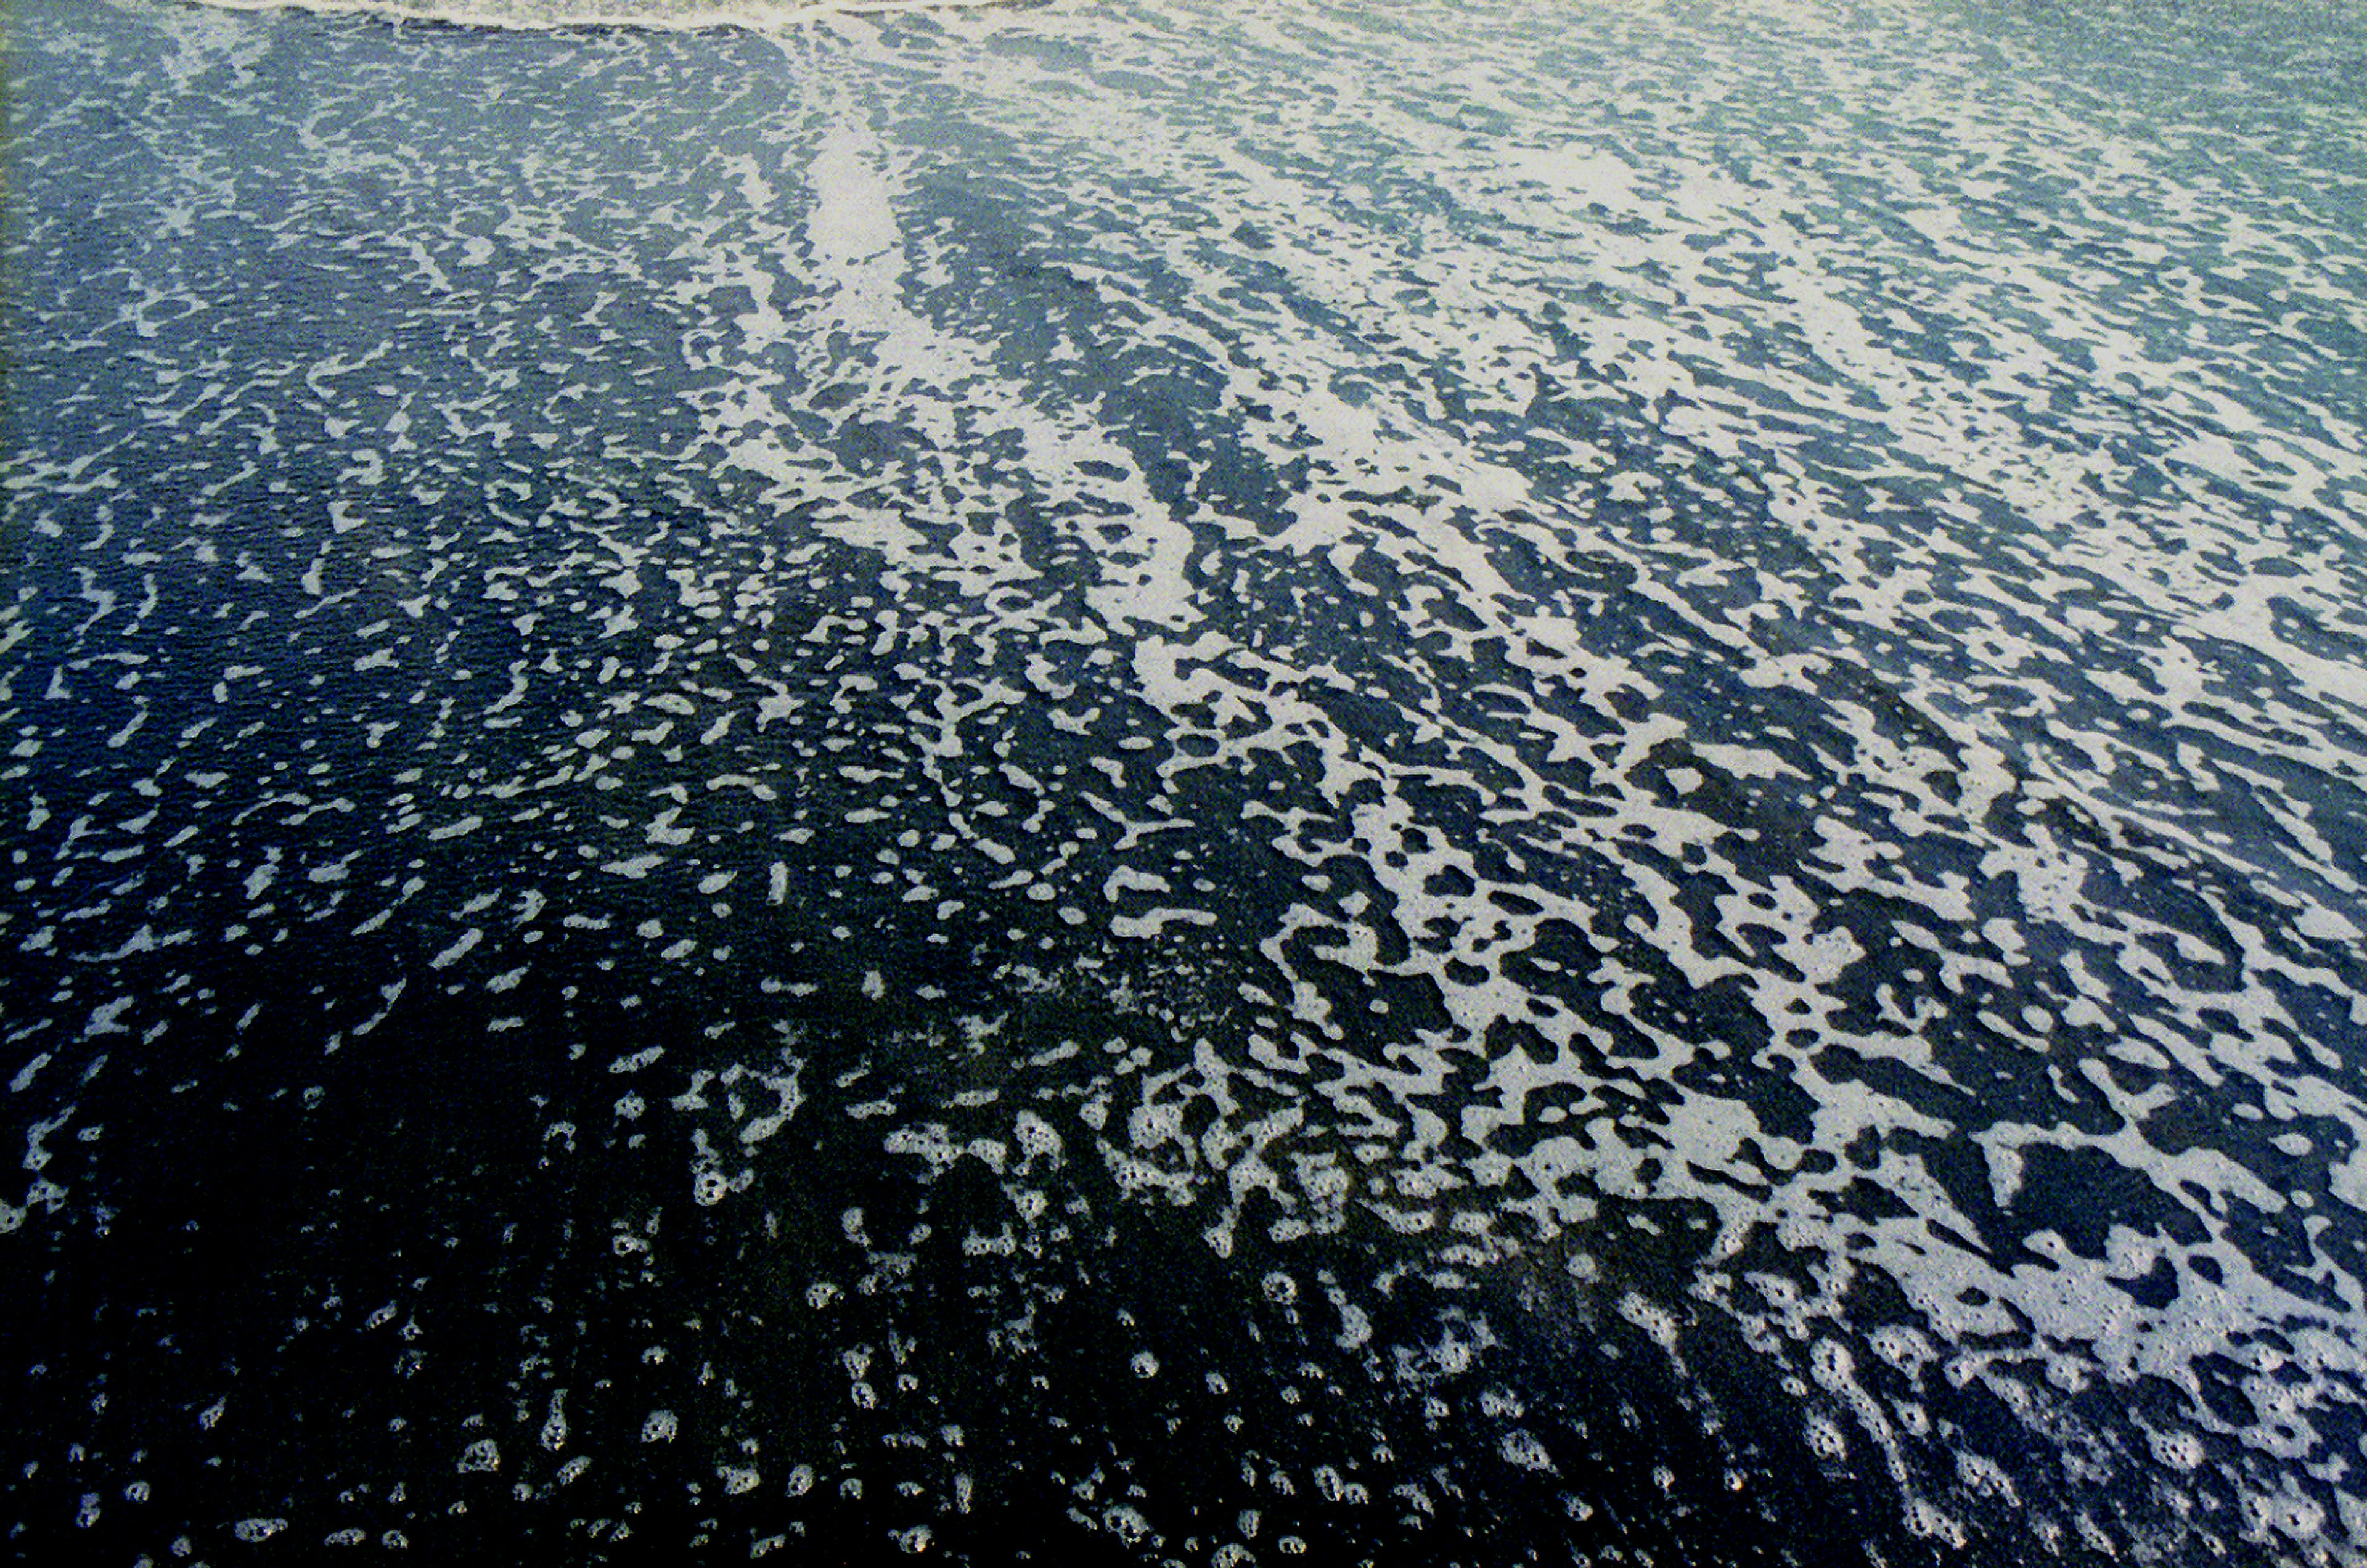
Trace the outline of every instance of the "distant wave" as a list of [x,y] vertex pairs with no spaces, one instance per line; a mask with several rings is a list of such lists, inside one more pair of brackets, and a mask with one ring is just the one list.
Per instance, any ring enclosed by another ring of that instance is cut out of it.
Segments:
[[978,8],[1012,4],[1012,0],[188,0],[192,4],[216,9],[244,11],[296,10],[324,14],[372,16],[461,27],[553,31],[579,28],[626,27],[667,30],[737,28],[768,30],[834,17]]

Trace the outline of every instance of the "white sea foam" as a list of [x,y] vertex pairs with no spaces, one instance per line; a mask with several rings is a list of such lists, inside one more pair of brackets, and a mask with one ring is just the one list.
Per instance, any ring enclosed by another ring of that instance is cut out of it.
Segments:
[[[2367,1117],[2349,1046],[2361,1027],[2357,610],[2358,421],[2294,337],[2304,282],[2364,276],[2348,231],[2310,220],[2272,146],[2184,160],[2024,61],[2000,77],[1917,6],[1748,7],[1750,46],[1659,8],[1399,6],[1389,22],[1285,3],[1199,10],[1044,7],[902,32],[804,7],[636,11],[651,27],[760,24],[764,134],[735,140],[742,81],[675,186],[612,198],[607,148],[538,147],[432,188],[437,218],[383,237],[404,332],[466,307],[459,393],[402,389],[388,343],[340,341],[245,385],[170,355],[185,280],[127,282],[116,332],[145,356],[126,443],[237,408],[255,462],[301,440],[340,491],[283,552],[233,539],[217,473],[174,491],[172,552],[240,637],[176,715],[145,684],[196,644],[140,630],[176,581],[74,505],[133,465],[27,457],[36,540],[78,526],[11,766],[41,771],[24,829],[74,876],[23,879],[17,960],[71,970],[54,1026],[10,1065],[31,1132],[0,1231],[54,1221],[103,1128],[71,1100],[112,1049],[214,1029],[229,1050],[308,1027],[277,995],[213,1026],[94,976],[170,962],[230,975],[326,919],[402,970],[323,1037],[383,1043],[421,998],[502,997],[501,1046],[618,991],[584,1103],[542,1145],[669,1148],[667,1206],[752,1228],[824,1127],[906,1179],[975,1190],[930,1222],[995,1278],[1076,1241],[1075,1179],[1177,1210],[1285,1318],[1439,1402],[1481,1375],[1482,1451],[1543,1474],[1554,1456],[1481,1321],[1417,1325],[1322,1249],[1354,1237],[1381,1273],[1600,1321],[1690,1379],[1705,1315],[1741,1336],[1811,1454],[1889,1478],[1906,1531],[1943,1543],[2026,1483],[1951,1437],[1945,1398],[1978,1386],[2044,1444],[2085,1444],[2098,1382],[2170,1391],[2095,1450],[2200,1486],[2229,1451],[2255,1538],[2351,1527],[2297,1481],[2357,1406]],[[326,108],[293,132],[317,204],[272,237],[331,265],[321,216],[441,166]],[[769,1009],[812,1003],[874,1058],[825,1082],[736,1042],[791,1019],[728,999],[743,967]],[[648,424],[600,457],[572,447],[635,309],[654,323]],[[129,192],[163,256],[229,211],[238,181],[201,160]],[[872,1205],[843,1228],[868,1273],[785,1282],[782,1302],[844,1314],[919,1265]],[[210,94],[262,58],[246,23],[175,10],[163,76]],[[323,778],[292,713],[349,724],[374,765],[423,748],[381,795]],[[2256,334],[2214,344],[2214,256],[2280,280]],[[529,396],[504,301],[565,288],[580,321],[527,333],[555,357]],[[850,1369],[854,1407],[886,1421],[903,1393],[893,1347]],[[1632,43],[1571,71],[1535,63],[1611,15]],[[656,1219],[611,1229],[603,1267],[653,1267]],[[84,731],[130,776],[70,800]],[[129,902],[143,903],[225,881],[221,920]],[[1148,1391],[1184,1382],[1167,1346],[1132,1353]],[[629,39],[620,77],[700,39]],[[403,524],[382,502],[403,492],[466,536]],[[1930,141],[1869,153],[1864,112]],[[552,1001],[564,949],[604,977]],[[546,6],[508,19],[548,29],[608,15]],[[1321,1465],[1316,1494],[1342,1504],[1362,1482]]]
[[767,31],[825,23],[839,17],[981,8],[1009,4],[1012,0],[627,0],[621,4],[607,0],[195,0],[200,6],[231,11],[298,10],[327,15],[354,15],[458,27],[530,30],[616,28],[680,30],[733,28]]

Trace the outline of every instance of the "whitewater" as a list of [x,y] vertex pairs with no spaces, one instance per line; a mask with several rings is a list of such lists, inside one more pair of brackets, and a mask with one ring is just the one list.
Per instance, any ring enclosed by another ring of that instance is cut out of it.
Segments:
[[673,6],[212,6],[35,0],[9,10],[0,330],[0,1512],[15,1551],[56,1561],[964,1562],[2344,1564],[2367,1560],[2367,51],[2357,8],[1936,0]]

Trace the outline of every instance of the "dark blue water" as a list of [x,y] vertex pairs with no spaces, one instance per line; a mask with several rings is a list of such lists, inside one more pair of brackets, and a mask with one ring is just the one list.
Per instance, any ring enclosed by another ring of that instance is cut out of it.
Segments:
[[1051,5],[718,27],[540,28],[130,4],[17,6],[9,29],[0,788],[12,891],[0,906],[1,1275],[0,1520],[27,1561],[801,1561],[1801,1563],[2351,1562],[2365,1549],[2367,929],[2367,169],[2343,16],[2107,8],[1408,6],[1384,14],[1279,0],[1248,7]]

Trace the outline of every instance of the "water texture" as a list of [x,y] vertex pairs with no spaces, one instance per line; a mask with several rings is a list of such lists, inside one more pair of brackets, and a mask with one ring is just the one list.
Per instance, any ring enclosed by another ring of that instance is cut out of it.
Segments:
[[0,794],[11,889],[0,905],[0,1529],[28,1562],[874,1562],[1264,1563],[2358,1563],[2367,1536],[2367,21],[2352,7],[1117,0],[859,14],[461,10],[418,17],[33,0],[8,13]]

